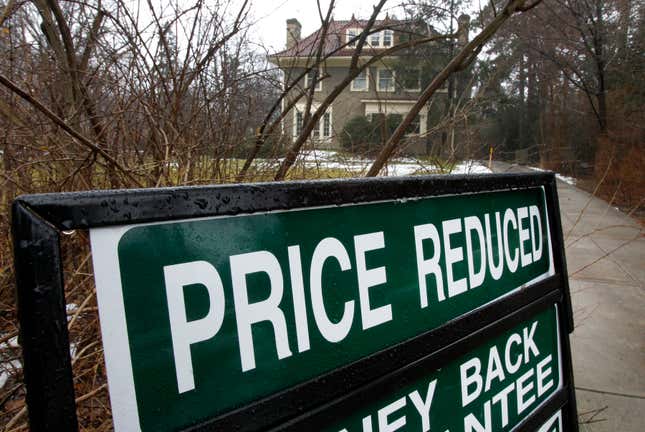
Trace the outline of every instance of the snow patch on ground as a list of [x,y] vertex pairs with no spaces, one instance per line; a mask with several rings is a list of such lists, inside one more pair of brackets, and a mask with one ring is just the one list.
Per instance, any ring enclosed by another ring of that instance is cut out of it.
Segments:
[[78,309],[78,305],[77,305],[74,303],[70,303],[66,305],[67,321],[70,322],[74,314]]
[[[22,368],[22,362],[20,358],[15,358],[18,353],[19,344],[18,341],[18,336],[14,336],[6,341],[7,342],[0,343],[0,389],[4,388],[11,376],[15,376]],[[73,315],[78,309],[78,305],[74,303],[70,303],[66,305],[67,319],[69,323]],[[77,352],[77,346],[73,341],[70,345],[70,355],[73,359]]]
[[[10,376],[15,375],[22,367],[22,362],[18,359],[9,360],[0,362],[0,389],[2,389],[6,384]],[[0,344],[0,358],[5,357],[4,352],[9,357],[13,356],[14,349],[18,348],[18,337],[14,336],[7,341]]]
[[0,350],[3,350],[12,348],[16,348],[19,346],[18,343],[18,337],[14,336],[7,341],[0,344]]
[[[11,360],[0,361],[0,389],[4,388],[4,387],[11,376],[15,376],[22,368],[22,362],[20,358],[14,358],[16,355],[16,350],[19,346],[18,341],[18,336],[14,336],[7,341],[0,344],[0,359],[5,358],[12,358]],[[70,355],[73,360],[77,352],[77,344],[73,342],[70,345]]]
[[[492,172],[491,170],[480,162],[471,160],[463,161],[457,164],[449,171],[440,167],[430,164],[422,160],[409,157],[404,157],[391,160],[384,170],[384,174],[388,176],[403,176],[417,174],[438,174],[442,173],[459,174],[488,174]],[[364,174],[372,164],[374,160],[370,158],[363,158],[351,155],[345,155],[335,151],[323,150],[310,150],[300,154],[297,164],[303,164],[308,168],[331,169],[345,170],[349,173],[358,174]],[[279,158],[278,163],[283,161]]]
[[470,160],[461,162],[454,167],[450,173],[453,174],[489,174],[493,172],[490,169],[479,162]]
[[22,368],[22,364],[20,360],[16,359],[14,360],[8,361],[0,363],[0,389],[2,389],[6,384],[10,376],[14,375]]
[[[556,173],[556,178],[570,185],[571,185],[575,186],[577,181],[575,178],[567,176],[562,175],[558,173]],[[528,167],[534,171],[538,171],[542,172],[547,171],[547,170],[537,167]]]

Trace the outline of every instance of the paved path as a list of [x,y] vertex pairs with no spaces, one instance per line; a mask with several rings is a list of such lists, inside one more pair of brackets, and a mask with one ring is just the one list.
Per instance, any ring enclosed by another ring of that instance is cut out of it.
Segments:
[[[581,432],[645,432],[645,231],[638,222],[604,202],[569,184],[557,181],[575,323],[575,330],[571,337],[574,372]],[[518,167],[499,163],[492,168],[497,172],[519,171]]]

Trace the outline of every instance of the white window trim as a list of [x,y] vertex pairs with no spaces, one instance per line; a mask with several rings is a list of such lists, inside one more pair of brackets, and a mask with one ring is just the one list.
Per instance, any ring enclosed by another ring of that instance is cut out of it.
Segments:
[[[394,92],[396,87],[396,74],[395,70],[389,68],[383,67],[378,67],[377,69],[376,86],[377,91],[382,92]],[[382,89],[380,85],[380,79],[381,71],[383,70],[387,70],[391,71],[392,75],[392,87],[386,89]]]
[[[315,138],[316,142],[325,142],[323,143],[331,142],[333,134],[333,109],[330,105],[320,118],[318,123],[319,136]],[[297,112],[302,112],[304,117],[304,112],[306,108],[306,103],[297,103],[294,109],[293,118],[292,138],[294,142],[298,137],[297,130]],[[324,130],[324,115],[329,113],[330,127],[330,136],[323,136]],[[311,115],[319,108],[319,104],[313,103],[312,104],[310,109]],[[308,139],[310,140],[314,140],[314,131],[313,128]]]
[[[386,48],[392,47],[394,44],[394,33],[392,30],[386,29],[381,31],[380,46]],[[385,39],[385,34],[387,31],[390,35],[390,44],[386,46],[384,43]]]
[[418,68],[412,68],[417,72],[418,76],[418,81],[417,79],[418,87],[416,88],[408,88],[404,87],[403,89],[406,91],[411,92],[420,92],[421,90],[421,70]]
[[[318,66],[318,81],[314,89],[315,92],[319,92],[322,91],[323,82],[322,77],[324,72],[322,66]],[[304,80],[304,89],[308,89],[310,85],[309,80],[309,75],[312,71],[308,71],[305,75]]]
[[347,44],[347,48],[356,48],[357,43],[361,33],[363,32],[363,29],[359,28],[348,28],[346,29],[345,38],[345,43],[349,43],[350,39],[350,32],[354,32],[357,33],[353,36],[356,38],[352,45]]
[[296,109],[293,114],[293,126],[292,130],[293,140],[294,142],[299,135],[297,129],[297,117],[298,112],[302,112],[301,111]]
[[[360,101],[365,104],[365,115],[366,117],[372,114],[399,114],[403,116],[407,115],[414,103],[414,101],[404,100],[377,100],[368,99]],[[411,133],[406,133],[405,136],[413,137],[416,136],[425,136],[427,133],[427,125],[428,111],[427,107],[425,107],[419,111],[420,130],[419,134]]]
[[[369,35],[366,41],[370,47],[375,48],[391,48],[394,44],[394,31],[389,29],[385,29],[378,32],[373,33]],[[385,32],[388,32],[391,36],[389,45],[384,45],[385,37]],[[378,36],[378,44],[372,44],[373,39],[371,38]]]
[[351,81],[350,87],[350,91],[355,92],[365,92],[369,91],[370,85],[370,72],[368,67],[364,70],[366,77],[366,87],[363,89],[358,89],[354,87],[354,82],[356,78]]
[[[382,38],[383,36],[381,31],[370,34],[369,36],[368,36],[366,41],[370,47],[374,48],[378,48],[382,46]],[[374,45],[373,42],[373,38],[378,36],[378,44]]]

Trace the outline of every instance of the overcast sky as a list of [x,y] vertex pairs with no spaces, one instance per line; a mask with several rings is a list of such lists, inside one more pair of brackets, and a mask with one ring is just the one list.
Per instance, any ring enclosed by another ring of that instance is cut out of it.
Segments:
[[[316,0],[252,0],[251,13],[254,23],[250,36],[253,41],[268,47],[270,52],[284,49],[286,40],[286,20],[290,18],[297,18],[302,25],[302,36],[304,37],[312,33],[320,27],[321,22],[318,12]],[[353,13],[358,18],[369,18],[376,0],[337,0],[333,15],[336,20],[348,20]],[[383,16],[387,12],[396,14],[395,4],[400,4],[400,0],[389,0],[383,9]],[[329,0],[321,0],[322,14],[326,15]]]
[[[269,53],[285,49],[286,35],[286,20],[290,18],[297,18],[302,25],[302,37],[306,37],[318,29],[321,23],[316,0],[251,0],[250,15],[252,24],[250,34],[251,40],[266,48]],[[335,20],[349,20],[353,14],[360,19],[368,19],[371,15],[374,6],[379,0],[336,0],[333,16]],[[403,9],[399,6],[404,0],[387,0],[379,18],[384,18],[386,13],[400,18],[404,16]],[[482,0],[474,0],[466,3],[466,9],[472,17],[487,3]],[[326,15],[330,0],[320,0],[323,16]]]

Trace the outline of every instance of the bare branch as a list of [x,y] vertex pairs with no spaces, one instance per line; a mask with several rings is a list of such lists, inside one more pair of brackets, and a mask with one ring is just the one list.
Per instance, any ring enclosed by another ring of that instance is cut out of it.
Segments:
[[422,108],[434,94],[454,72],[458,71],[463,64],[494,35],[506,20],[519,11],[519,8],[524,6],[524,0],[510,0],[504,9],[471,41],[462,48],[462,49],[431,82],[422,93],[419,98],[393,133],[375,159],[366,176],[370,177],[378,175],[378,174],[395,151],[409,126]]
[[29,103],[41,112],[71,136],[80,142],[84,146],[101,155],[106,161],[124,174],[138,187],[142,187],[142,184],[133,176],[131,172],[124,167],[103,149],[88,139],[68,125],[67,123],[51,111],[40,102],[22,89],[3,74],[0,74],[0,83]]

